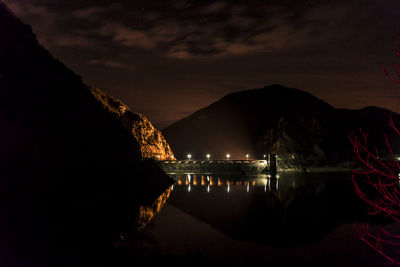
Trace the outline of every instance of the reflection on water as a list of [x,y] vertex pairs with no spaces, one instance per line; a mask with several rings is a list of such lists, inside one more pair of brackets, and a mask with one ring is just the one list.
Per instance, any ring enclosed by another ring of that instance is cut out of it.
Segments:
[[[175,179],[177,186],[185,186],[190,193],[193,187],[203,187],[207,193],[211,193],[211,189],[215,184],[219,187],[225,187],[227,193],[231,193],[231,187],[233,187],[237,190],[241,191],[240,187],[241,188],[245,187],[248,194],[250,191],[250,187],[263,187],[265,192],[278,191],[279,187],[279,176],[272,175],[268,174],[264,174],[249,176],[220,176],[215,177],[211,175],[181,174],[175,174],[170,176]],[[296,187],[295,186],[296,181],[293,180],[292,186]],[[285,181],[287,179],[282,179]]]
[[[384,266],[386,260],[375,253],[355,236],[352,225],[355,220],[362,221],[371,220],[367,215],[367,206],[355,194],[348,174],[325,173],[321,174],[280,174],[279,178],[265,175],[251,176],[227,176],[191,173],[191,174],[173,176],[176,182],[171,188],[170,196],[164,208],[160,210],[167,198],[161,198],[151,211],[143,213],[151,215],[161,211],[149,225],[142,230],[123,236],[117,246],[126,251],[125,257],[136,261],[130,266],[159,266],[167,262],[175,266],[212,264],[224,266]],[[390,226],[400,230],[400,224],[391,224],[385,225],[381,224],[370,227]]]
[[167,201],[174,186],[172,184],[171,188],[169,188],[163,193],[150,205],[143,205],[139,207],[139,209],[136,220],[137,229],[139,230],[144,228],[163,208]]
[[367,208],[354,194],[348,174],[327,174],[282,174],[278,176],[265,175],[247,176],[217,176],[202,174],[184,174],[170,175],[176,182],[169,203],[196,218],[210,225],[233,238],[260,242],[273,246],[290,246],[312,241],[330,232],[340,224],[346,222],[350,223],[355,219],[362,220],[366,218]]

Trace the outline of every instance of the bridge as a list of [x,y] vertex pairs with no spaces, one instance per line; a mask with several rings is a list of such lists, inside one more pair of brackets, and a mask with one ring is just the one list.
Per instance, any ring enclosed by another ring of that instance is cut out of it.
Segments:
[[189,160],[169,160],[159,161],[160,166],[165,172],[169,174],[180,173],[196,173],[211,174],[215,173],[226,174],[254,174],[267,173],[276,174],[276,154],[269,154],[267,159],[259,160],[228,160],[230,159],[222,160]]

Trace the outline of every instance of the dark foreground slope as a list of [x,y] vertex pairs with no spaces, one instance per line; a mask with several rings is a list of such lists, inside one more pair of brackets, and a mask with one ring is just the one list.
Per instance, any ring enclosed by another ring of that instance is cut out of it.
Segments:
[[122,108],[117,112],[107,105],[117,101],[99,91],[88,88],[81,79],[53,57],[39,45],[30,27],[20,22],[7,8],[4,4],[0,3],[0,219],[0,266],[77,266],[118,265],[118,261],[113,255],[118,252],[113,248],[121,233],[128,232],[143,226],[168,198],[171,181],[156,165],[152,158],[159,156],[165,158],[174,156],[162,136],[144,117],[129,110],[120,102],[113,108]]
[[[166,128],[163,132],[178,158],[184,158],[187,153],[192,153],[194,158],[203,158],[207,153],[211,153],[214,158],[224,158],[226,153],[230,153],[232,158],[238,158],[243,159],[247,153],[254,157],[260,157],[267,153],[276,153],[280,155],[281,167],[286,165],[289,160],[298,167],[338,165],[352,160],[352,148],[348,136],[350,132],[358,132],[360,127],[370,135],[370,146],[384,147],[383,133],[388,133],[390,138],[393,132],[388,125],[388,110],[373,107],[359,110],[336,109],[325,102],[306,92],[278,85],[273,85],[264,88],[233,93],[179,121]],[[394,119],[398,120],[398,115],[393,114]]]

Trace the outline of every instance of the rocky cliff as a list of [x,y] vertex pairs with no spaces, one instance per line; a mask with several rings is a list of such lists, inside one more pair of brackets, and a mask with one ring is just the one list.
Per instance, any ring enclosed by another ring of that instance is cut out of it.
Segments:
[[106,94],[99,89],[92,89],[91,91],[95,98],[102,103],[106,110],[115,115],[121,122],[124,127],[130,131],[140,147],[141,153],[143,158],[152,158],[158,160],[163,160],[174,159],[173,153],[161,132],[153,126],[149,120],[143,115],[132,111],[129,107],[119,100]]
[[174,156],[161,134],[142,115],[134,113],[124,104],[87,86],[82,79],[49,54],[38,42],[30,27],[24,24],[10,12],[4,4],[0,2],[0,216],[0,266],[117,266],[113,245],[121,234],[143,227],[164,204],[172,181],[156,164],[154,157],[166,158]]
[[[359,110],[336,109],[327,103],[304,91],[279,85],[274,85],[259,89],[250,90],[229,94],[211,105],[200,110],[166,128],[163,132],[178,158],[184,158],[188,152],[195,158],[203,158],[209,152],[213,158],[225,158],[226,153],[230,153],[233,159],[243,159],[247,153],[253,158],[262,158],[263,153],[278,153],[278,165],[284,169],[301,169],[311,167],[340,166],[348,166],[353,157],[351,144],[348,137],[350,132],[358,133],[360,128],[370,135],[369,141],[372,148],[376,146],[383,151],[385,146],[384,139],[384,133],[388,134],[395,146],[400,144],[394,133],[390,128],[388,122],[389,111],[381,108],[371,107]],[[397,122],[400,117],[396,114],[391,114]]]

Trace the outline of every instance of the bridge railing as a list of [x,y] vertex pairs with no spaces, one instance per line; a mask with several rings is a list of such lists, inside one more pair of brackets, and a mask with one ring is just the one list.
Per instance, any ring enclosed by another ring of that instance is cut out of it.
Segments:
[[201,173],[199,172],[208,173],[260,173],[271,172],[269,162],[266,160],[179,160],[167,160],[165,161],[160,161],[160,164],[163,170],[167,173],[179,173],[186,172]]

